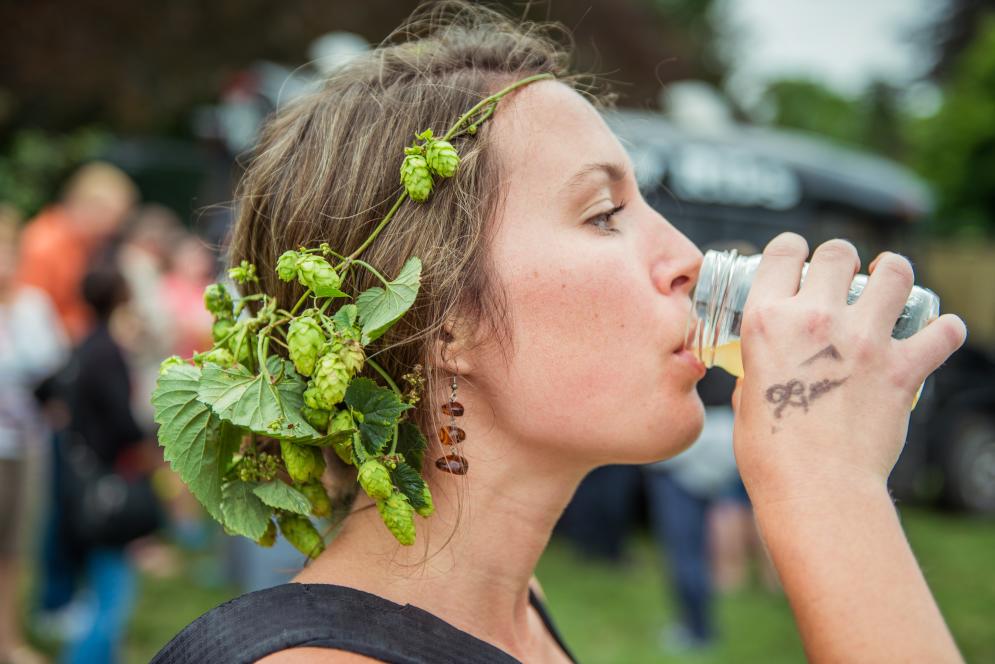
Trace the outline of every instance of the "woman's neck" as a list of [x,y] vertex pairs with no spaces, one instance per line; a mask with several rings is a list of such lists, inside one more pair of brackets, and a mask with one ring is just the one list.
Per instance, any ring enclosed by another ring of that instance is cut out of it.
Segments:
[[[474,635],[512,652],[528,652],[534,618],[528,615],[528,585],[538,561],[549,540],[553,528],[587,469],[567,468],[551,459],[547,464],[533,455],[525,456],[527,445],[512,445],[492,430],[491,435],[479,437],[464,444],[471,467],[466,477],[449,476],[433,470],[429,474],[436,511],[428,520],[416,516],[417,539],[413,547],[400,547],[384,526],[373,504],[362,492],[352,514],[328,550],[296,578],[297,582],[332,583],[360,588],[401,604],[411,603]],[[424,463],[431,464],[430,452]]]

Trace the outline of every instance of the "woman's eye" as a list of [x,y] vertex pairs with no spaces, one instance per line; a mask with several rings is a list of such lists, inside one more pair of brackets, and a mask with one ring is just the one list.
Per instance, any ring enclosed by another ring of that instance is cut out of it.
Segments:
[[620,231],[616,228],[614,228],[613,216],[625,208],[625,203],[623,202],[613,208],[609,211],[599,214],[587,220],[587,222],[605,233],[616,233]]

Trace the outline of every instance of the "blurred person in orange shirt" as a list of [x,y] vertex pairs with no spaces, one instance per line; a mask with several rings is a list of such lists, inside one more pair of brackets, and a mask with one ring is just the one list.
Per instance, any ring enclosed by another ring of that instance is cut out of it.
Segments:
[[89,261],[101,247],[118,231],[127,215],[139,198],[138,189],[130,178],[115,166],[102,162],[92,162],[83,166],[72,175],[64,188],[61,202],[46,208],[25,227],[22,237],[18,281],[34,286],[46,292],[52,301],[65,329],[74,343],[81,340],[92,324],[91,314],[80,293],[80,285]]
[[40,289],[16,284],[14,278],[17,265],[17,242],[20,218],[11,208],[0,205],[0,663],[25,664],[44,661],[26,643],[21,632],[18,605],[18,579],[22,556],[22,531],[29,456],[38,452],[37,445],[43,437],[42,419],[31,394],[37,384],[61,365],[67,355],[68,345],[49,298]]

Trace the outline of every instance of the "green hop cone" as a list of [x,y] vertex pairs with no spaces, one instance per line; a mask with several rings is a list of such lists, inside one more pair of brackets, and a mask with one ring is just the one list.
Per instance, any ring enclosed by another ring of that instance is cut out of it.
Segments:
[[302,415],[309,424],[317,430],[322,433],[327,431],[330,419],[330,412],[327,410],[311,408],[305,405],[301,410]]
[[258,545],[268,548],[273,546],[276,540],[277,530],[274,523],[271,519],[268,523],[265,533],[256,541]]
[[316,517],[321,518],[326,518],[331,516],[332,510],[331,502],[323,485],[320,482],[316,481],[299,486],[299,490],[307,497],[312,506],[311,514]]
[[316,410],[328,410],[323,404],[317,388],[313,380],[309,382],[303,394],[303,399],[306,407]]
[[235,328],[233,333],[228,338],[226,345],[235,357],[237,362],[243,365],[248,366],[251,354],[255,351],[255,345],[256,339],[249,329],[243,324],[239,323],[235,323]]
[[210,363],[225,367],[229,367],[235,364],[235,358],[227,348],[219,347],[203,353],[195,355],[195,361],[201,364]]
[[433,183],[426,158],[417,154],[408,154],[402,163],[400,171],[400,180],[411,199],[417,202],[423,202],[427,200],[431,192]]
[[365,353],[360,343],[354,339],[346,339],[337,345],[338,352],[350,376],[355,375],[361,371],[364,365],[365,359]]
[[361,465],[358,472],[358,480],[363,489],[371,498],[378,499],[387,499],[393,492],[393,484],[388,470],[382,463],[372,458]]
[[325,463],[320,448],[301,445],[284,440],[280,443],[282,457],[288,473],[293,481],[297,483],[303,483],[320,478],[325,469]]
[[354,420],[349,410],[340,410],[333,415],[328,429],[329,433],[335,433],[355,428]]
[[427,485],[424,485],[422,489],[422,496],[425,504],[415,510],[420,516],[428,518],[434,512],[434,504],[431,493]]
[[[347,410],[340,410],[330,420],[327,433],[332,434],[356,428],[351,413]],[[351,437],[343,440],[338,440],[333,443],[333,448],[337,455],[345,464],[350,465],[353,463],[352,454],[352,442]]]
[[159,371],[159,375],[164,375],[172,367],[182,365],[186,363],[182,358],[176,355],[173,355],[163,360],[160,364]]
[[229,336],[232,332],[236,324],[232,319],[226,318],[218,318],[212,326],[212,337],[215,342],[219,342]]
[[283,253],[278,259],[276,269],[279,278],[286,282],[293,281],[298,275],[298,269],[297,265],[301,255],[296,251],[290,250]]
[[333,448],[337,456],[347,465],[353,465],[353,460],[352,455],[353,443],[351,439],[340,440],[333,442]]
[[217,318],[224,318],[231,319],[233,316],[233,301],[231,296],[224,284],[215,283],[206,287],[204,294],[204,301],[206,309]]
[[337,290],[341,283],[341,278],[327,261],[320,256],[304,255],[297,263],[298,276],[301,283],[319,296],[323,296],[329,292]]
[[442,140],[433,140],[428,143],[426,150],[426,162],[433,173],[442,177],[448,178],[453,176],[456,172],[459,162],[459,158],[455,149],[448,141]]
[[320,352],[325,342],[324,333],[319,323],[312,316],[302,316],[291,321],[287,336],[290,358],[298,372],[305,376],[311,376]]
[[289,513],[280,514],[278,519],[281,533],[298,551],[312,559],[317,557],[324,549],[323,539],[308,517]]
[[408,500],[403,494],[393,493],[386,499],[377,501],[378,510],[383,521],[388,529],[402,545],[409,546],[413,544],[415,539],[414,511]]
[[313,375],[313,385],[317,392],[316,402],[318,406],[312,406],[331,411],[344,397],[350,378],[347,368],[340,355],[334,352],[327,352],[317,360]]

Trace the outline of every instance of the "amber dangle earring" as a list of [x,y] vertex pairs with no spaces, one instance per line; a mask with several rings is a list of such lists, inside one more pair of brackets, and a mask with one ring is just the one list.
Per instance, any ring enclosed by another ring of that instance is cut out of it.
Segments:
[[466,436],[465,431],[457,426],[455,418],[464,415],[464,406],[456,401],[457,389],[456,375],[452,375],[451,392],[448,402],[441,406],[441,410],[444,414],[449,416],[449,425],[439,428],[439,438],[441,443],[452,448],[453,452],[437,459],[435,463],[436,467],[443,471],[458,475],[465,475],[468,470],[468,461],[458,453],[457,445],[465,440]]

